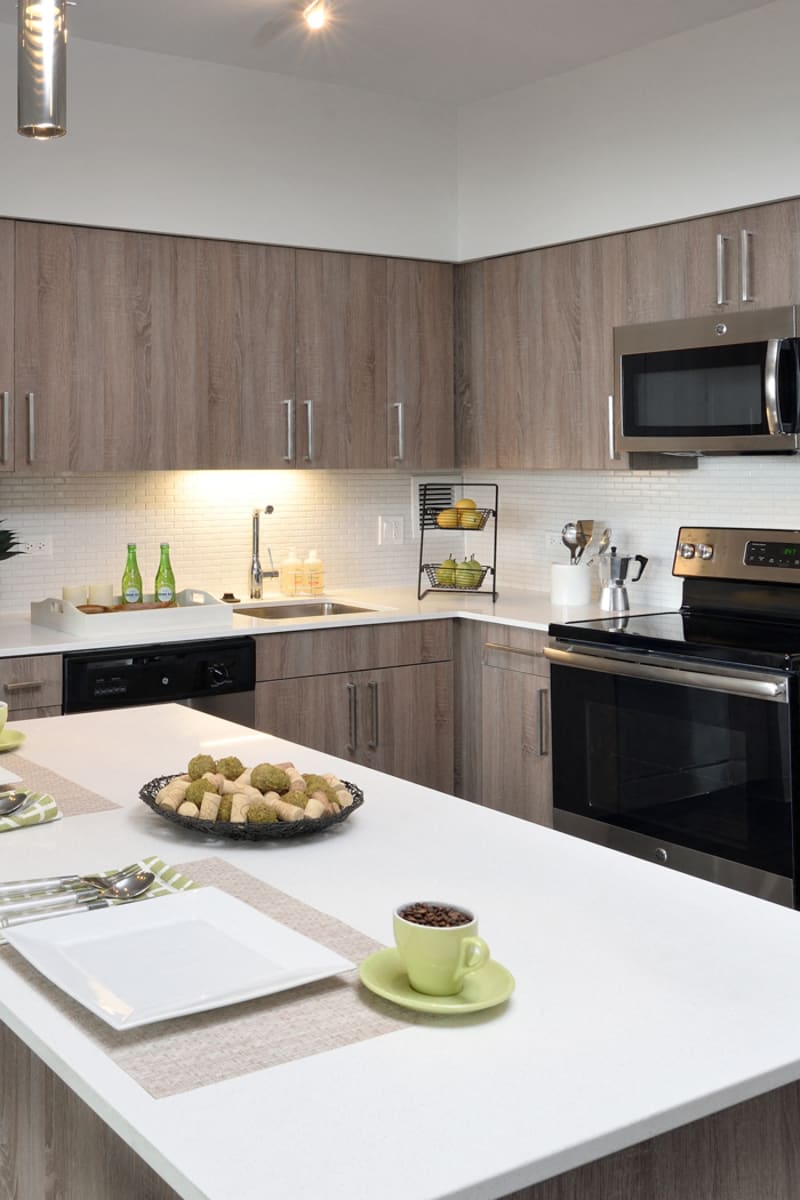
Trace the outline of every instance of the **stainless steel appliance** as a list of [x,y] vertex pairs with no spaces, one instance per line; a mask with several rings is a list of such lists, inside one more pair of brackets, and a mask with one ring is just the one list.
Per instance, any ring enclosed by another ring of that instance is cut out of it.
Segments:
[[640,555],[619,555],[616,547],[611,547],[610,552],[599,557],[599,570],[602,583],[601,607],[604,611],[615,612],[628,611],[629,601],[626,585],[630,563],[635,562],[640,565],[636,575],[629,578],[632,584],[641,578],[648,561],[647,557]]
[[64,655],[63,712],[72,713],[174,701],[254,728],[255,644],[251,637],[149,645]]
[[545,651],[551,665],[552,747],[555,828],[789,906],[800,907],[800,580],[800,531],[685,527],[679,531],[672,572],[684,580],[681,610],[550,625],[551,643]]
[[798,451],[798,403],[800,367],[797,308],[790,307],[615,328],[614,332],[616,419],[616,444],[623,450],[680,454],[791,453]]

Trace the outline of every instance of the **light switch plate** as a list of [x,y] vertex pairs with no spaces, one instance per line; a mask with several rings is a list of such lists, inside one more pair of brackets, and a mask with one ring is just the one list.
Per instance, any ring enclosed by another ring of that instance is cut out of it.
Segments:
[[391,515],[385,516],[381,515],[378,519],[378,546],[395,545],[402,545],[404,541],[404,517],[400,515]]

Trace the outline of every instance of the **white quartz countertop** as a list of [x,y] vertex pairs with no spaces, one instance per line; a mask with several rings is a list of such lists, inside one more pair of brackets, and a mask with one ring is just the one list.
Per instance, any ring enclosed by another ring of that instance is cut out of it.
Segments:
[[[0,658],[21,655],[73,652],[96,649],[256,635],[309,629],[458,617],[545,631],[550,623],[605,617],[598,604],[583,607],[552,606],[547,592],[505,589],[494,603],[490,595],[447,593],[431,593],[419,601],[414,587],[390,588],[359,588],[326,592],[325,598],[356,605],[373,611],[300,619],[263,620],[231,612],[231,624],[216,626],[181,625],[177,610],[175,627],[168,630],[137,630],[134,614],[122,614],[119,632],[109,636],[78,636],[45,626],[31,624],[28,613],[0,613]],[[261,602],[242,600],[242,606],[296,603],[277,592],[267,594]]]
[[[387,943],[391,938],[391,909],[403,899],[434,896],[475,908],[494,957],[513,971],[518,985],[508,1005],[473,1016],[443,1019],[166,1099],[152,1100],[61,1012],[0,961],[0,1017],[184,1197],[194,1200],[296,1200],[300,1195],[329,1200],[487,1200],[549,1177],[800,1077],[800,914],[177,706],[165,706],[24,722],[26,756],[108,795],[124,807],[0,836],[0,878],[95,869],[156,853],[172,862],[214,854]],[[216,755],[234,752],[246,762],[292,759],[313,769],[330,768],[364,788],[365,805],[335,833],[285,845],[220,843],[175,830],[137,800],[138,788],[147,778],[179,768],[201,747]]]

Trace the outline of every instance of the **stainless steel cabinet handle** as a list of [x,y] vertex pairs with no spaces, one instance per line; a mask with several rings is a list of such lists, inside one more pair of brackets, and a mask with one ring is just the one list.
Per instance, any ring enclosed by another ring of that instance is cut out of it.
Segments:
[[23,690],[30,690],[42,688],[44,685],[44,681],[25,681],[21,682],[13,682],[4,684],[6,693],[12,693]]
[[35,459],[35,395],[32,391],[26,394],[27,407],[28,429],[27,463],[32,464]]
[[352,754],[356,753],[357,745],[357,689],[356,685],[352,683],[347,683],[349,714],[349,741],[346,746],[347,751]]
[[716,302],[719,307],[729,303],[727,293],[726,248],[726,243],[730,240],[728,236],[718,233],[716,237]]
[[650,682],[665,683],[788,704],[787,682],[784,678],[772,679],[753,674],[727,672],[721,669],[706,672],[694,664],[693,669],[686,669],[673,663],[667,667],[652,659],[645,663],[584,652],[547,647],[544,656],[555,666],[573,667],[604,674],[642,679]]
[[402,462],[405,456],[404,445],[404,402],[398,402],[393,404],[393,408],[397,411],[397,423],[398,453],[393,456],[393,461]]
[[303,402],[306,410],[307,438],[307,452],[304,457],[304,461],[309,462],[313,461],[314,455],[314,439],[313,435],[314,431],[313,422],[313,401],[307,400]]
[[5,464],[8,461],[9,451],[9,407],[10,395],[8,391],[3,391],[0,397],[2,404],[2,445],[0,449],[0,461]]
[[616,450],[615,429],[615,414],[614,395],[608,395],[608,451],[610,460],[615,461],[620,457]]
[[754,298],[750,289],[751,267],[751,248],[752,232],[742,229],[740,233],[740,258],[741,280],[741,300],[746,303],[753,302]]
[[294,399],[288,399],[283,401],[286,411],[286,428],[287,434],[286,453],[283,457],[284,462],[294,462]]
[[549,740],[547,737],[546,720],[548,689],[542,688],[537,690],[537,755],[540,757],[546,757],[549,753]]
[[509,653],[525,655],[531,657],[544,657],[544,650],[535,651],[511,645],[507,645],[493,642],[484,643],[485,648]]
[[376,749],[379,743],[379,725],[378,702],[378,683],[373,681],[367,684],[370,692],[371,706],[371,737],[368,743],[368,748],[373,750]]

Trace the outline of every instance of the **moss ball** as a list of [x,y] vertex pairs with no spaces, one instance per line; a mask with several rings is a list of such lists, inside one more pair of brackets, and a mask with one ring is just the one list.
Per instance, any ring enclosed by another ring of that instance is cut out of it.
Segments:
[[216,789],[213,784],[206,780],[201,778],[193,781],[188,787],[186,792],[185,799],[200,806],[205,793],[210,792],[216,794]]
[[220,821],[229,822],[231,818],[232,800],[232,795],[224,795],[221,799],[217,815],[217,820]]
[[274,810],[264,803],[255,802],[248,807],[246,818],[248,823],[261,824],[267,824],[277,821],[277,815]]
[[237,779],[241,776],[245,769],[240,759],[235,756],[226,756],[217,761],[214,770],[218,773],[223,775],[227,780],[232,781]]
[[216,767],[215,761],[210,755],[204,754],[200,754],[193,757],[188,764],[187,771],[192,781],[200,779],[203,774],[207,772],[214,772]]
[[336,802],[335,791],[323,777],[317,774],[305,774],[303,777],[306,783],[306,790],[310,794],[316,791],[322,792],[330,802]]
[[251,772],[251,785],[263,793],[274,791],[281,795],[289,791],[290,783],[289,775],[281,768],[267,763],[263,763],[254,767]]

